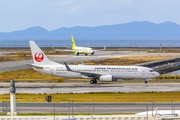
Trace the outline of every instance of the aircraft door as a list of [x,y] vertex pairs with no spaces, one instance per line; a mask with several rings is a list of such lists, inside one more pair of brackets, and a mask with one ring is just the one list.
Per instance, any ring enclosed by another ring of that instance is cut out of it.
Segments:
[[142,70],[142,75],[145,75],[145,70]]
[[53,75],[54,73],[54,69],[49,67],[45,67],[44,70],[47,74],[49,74]]
[[53,75],[53,68],[50,69],[50,74]]

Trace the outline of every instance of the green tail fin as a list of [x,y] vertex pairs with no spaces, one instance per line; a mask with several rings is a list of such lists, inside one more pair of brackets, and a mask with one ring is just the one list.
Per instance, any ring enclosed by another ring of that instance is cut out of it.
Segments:
[[71,36],[72,40],[72,49],[73,51],[75,46],[76,47],[73,37],[74,36]]

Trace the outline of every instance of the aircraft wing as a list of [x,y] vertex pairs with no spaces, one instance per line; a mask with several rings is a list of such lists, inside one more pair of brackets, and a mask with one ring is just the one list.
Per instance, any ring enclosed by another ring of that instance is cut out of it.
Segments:
[[69,71],[76,72],[88,77],[97,78],[98,78],[102,75],[104,74],[91,73],[86,72],[76,71],[71,70],[67,63],[65,62],[63,63],[65,64],[67,71]]
[[[62,48],[71,49],[71,47],[70,47],[64,47]],[[55,50],[54,46],[51,47]]]
[[58,49],[53,49],[57,51],[62,51],[71,52],[75,52],[73,53],[77,52],[81,53],[79,54],[83,53],[83,51],[79,51],[71,50],[65,49],[67,50]]
[[104,46],[104,49],[93,50],[94,52],[97,51],[101,51],[106,50],[106,46]]
[[68,49],[64,50],[60,49],[55,49],[54,50],[58,51],[62,51],[73,52],[77,52],[73,50],[66,50]]
[[63,51],[72,52],[76,52],[76,51],[68,49],[62,50],[64,49],[54,49],[54,47],[52,45],[53,50],[58,51]]
[[77,71],[72,71],[75,72],[76,72],[88,77],[97,78],[98,78],[103,74],[90,73]]

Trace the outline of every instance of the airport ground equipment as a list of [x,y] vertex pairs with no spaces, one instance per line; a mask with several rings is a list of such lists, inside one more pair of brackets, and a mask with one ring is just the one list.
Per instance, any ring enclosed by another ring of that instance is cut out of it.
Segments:
[[46,96],[46,102],[51,102],[52,97],[50,96]]

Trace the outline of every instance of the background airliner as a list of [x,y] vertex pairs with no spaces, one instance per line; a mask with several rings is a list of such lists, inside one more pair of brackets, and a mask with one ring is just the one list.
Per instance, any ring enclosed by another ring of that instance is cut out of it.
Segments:
[[159,73],[151,69],[146,67],[134,66],[119,66],[91,65],[67,65],[65,62],[65,65],[54,62],[49,60],[39,47],[37,45],[34,41],[29,41],[33,58],[34,64],[31,65],[34,69],[35,70],[40,72],[49,74],[55,76],[69,78],[86,78],[93,79],[89,82],[92,83],[90,84],[97,83],[97,80],[106,82],[117,81],[117,79],[145,79],[145,80],[147,84],[147,81],[160,75],[159,74]]
[[[77,55],[78,57],[79,54],[83,54],[88,55],[88,54],[92,55],[96,52],[94,51],[99,51],[97,50],[93,50],[92,48],[88,47],[77,47],[75,44],[75,40],[74,42],[73,36],[71,36],[72,40],[72,50],[66,50],[54,49],[57,51],[63,51],[74,52],[76,56]],[[106,48],[105,46],[103,50],[107,49]]]

